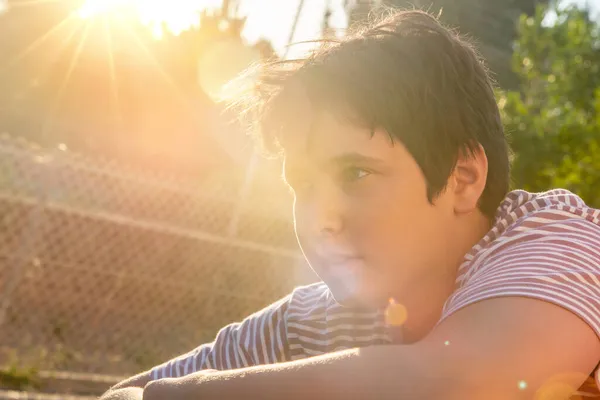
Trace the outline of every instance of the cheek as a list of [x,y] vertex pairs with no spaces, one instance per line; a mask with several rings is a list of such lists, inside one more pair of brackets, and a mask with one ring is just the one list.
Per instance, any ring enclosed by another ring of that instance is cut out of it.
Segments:
[[310,232],[308,220],[308,216],[304,207],[294,198],[293,207],[294,229],[299,244],[303,251],[308,251],[308,247],[309,237]]
[[400,260],[408,261],[412,253],[427,245],[427,241],[423,237],[423,227],[424,215],[431,212],[425,196],[419,201],[408,196],[395,195],[392,190],[377,196],[370,197],[367,202],[357,206],[351,213],[352,217],[352,232],[355,242],[374,260],[381,264],[395,263]]
[[401,200],[399,201],[388,193],[374,193],[371,196],[353,200],[348,215],[349,227],[353,232],[361,241],[372,242],[385,242],[391,235],[396,234],[402,227],[400,221],[405,220],[407,215],[411,215],[403,207]]

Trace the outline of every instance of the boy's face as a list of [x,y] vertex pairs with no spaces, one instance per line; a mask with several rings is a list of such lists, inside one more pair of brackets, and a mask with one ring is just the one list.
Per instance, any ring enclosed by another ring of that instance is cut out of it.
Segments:
[[443,191],[431,205],[427,198],[426,182],[417,164],[401,143],[392,143],[386,132],[378,131],[372,136],[370,131],[341,121],[328,114],[323,114],[318,118],[309,137],[298,143],[285,143],[285,178],[295,193],[294,213],[297,238],[305,256],[312,268],[329,287],[337,301],[345,305],[356,304],[371,307],[384,305],[391,296],[399,300],[408,292],[413,292],[427,280],[438,279],[444,274],[444,259],[451,245],[454,219],[452,190]]

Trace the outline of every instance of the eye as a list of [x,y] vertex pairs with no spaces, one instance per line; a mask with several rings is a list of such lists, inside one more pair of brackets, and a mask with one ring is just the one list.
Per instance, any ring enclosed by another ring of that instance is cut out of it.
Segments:
[[352,183],[362,179],[370,175],[371,172],[363,168],[352,166],[353,167],[348,167],[344,169],[341,173],[341,179],[342,183]]

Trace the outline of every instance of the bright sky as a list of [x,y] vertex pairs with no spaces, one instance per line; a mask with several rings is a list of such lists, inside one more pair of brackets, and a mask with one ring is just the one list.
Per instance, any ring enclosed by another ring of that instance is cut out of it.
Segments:
[[[593,15],[600,19],[600,0],[562,0],[565,6],[573,4],[583,7],[584,6],[589,6],[592,11]],[[546,15],[546,22],[550,23],[554,20],[555,16],[553,15]]]
[[[265,37],[271,40],[276,50],[281,54],[287,42],[290,28],[300,0],[241,0],[243,13],[249,16],[248,21],[244,35],[250,43],[261,37]],[[319,38],[323,14],[328,0],[305,0],[304,5],[293,42],[315,39]],[[330,22],[333,27],[344,29],[347,25],[347,19],[342,4],[344,0],[330,0],[331,8],[334,13]],[[600,0],[562,0],[565,5],[574,4],[581,6],[589,5],[596,16],[600,19]],[[306,47],[296,46],[291,49],[289,55],[306,50]]]
[[583,6],[587,4],[594,10],[596,11],[600,11],[600,0],[564,0],[564,2],[568,4],[572,3],[577,4]]
[[[262,38],[266,38],[271,41],[274,47],[279,53],[283,54],[289,39],[294,20],[301,5],[301,12],[292,42],[312,40],[320,38],[323,19],[327,7],[333,12],[329,22],[332,28],[344,29],[348,23],[343,7],[343,0],[238,0],[230,2],[234,6],[239,5],[238,15],[248,17],[243,35],[251,44]],[[86,0],[79,10],[79,15],[84,18],[90,18],[117,10],[136,13],[143,22],[151,26],[157,37],[161,37],[161,27],[156,22],[164,21],[171,32],[176,34],[198,22],[197,13],[203,9],[220,9],[223,0]],[[290,50],[291,55],[296,52],[306,50],[306,46],[296,46]]]
[[[231,0],[232,12],[237,11],[238,16],[247,18],[243,34],[247,42],[251,44],[262,38],[269,40],[280,55],[294,58],[316,46],[309,44],[295,45],[287,48],[288,42],[294,43],[313,40],[321,38],[325,13],[328,8],[331,12],[329,26],[341,33],[347,25],[347,18],[343,5],[345,0]],[[86,0],[82,2],[73,0],[30,0],[19,4],[27,4],[32,7],[44,1],[71,1],[74,5],[73,12],[83,21],[90,23],[102,17],[108,32],[119,33],[123,23],[132,18],[137,19],[149,27],[157,40],[164,35],[163,28],[175,35],[200,23],[199,13],[204,10],[220,10],[223,0]],[[206,52],[199,66],[199,75],[204,79],[200,83],[205,91],[217,95],[224,84],[247,66],[257,55],[253,53],[245,53],[230,43],[223,43]],[[88,35],[87,29],[79,41],[87,46],[99,35]],[[10,3],[6,0],[0,0],[0,14],[10,8]],[[300,12],[294,35],[290,38],[295,18]],[[224,56],[230,59],[225,68],[223,62]]]
[[597,18],[600,18],[600,0],[586,0],[588,1],[582,0],[570,0],[569,2],[581,5],[589,5],[589,6]]
[[[282,54],[287,43],[295,15],[302,0],[238,0],[240,4],[240,14],[249,16],[243,36],[251,43],[262,37],[269,39],[277,51]],[[325,10],[328,4],[333,12],[330,22],[332,27],[342,29],[347,26],[347,18],[342,5],[343,0],[304,0],[302,9],[295,34],[292,42],[319,39]],[[194,19],[194,14],[189,12],[189,7],[219,7],[223,0],[174,0],[166,1],[152,0],[88,0],[93,6],[92,11],[96,12],[100,9],[110,8],[112,4],[127,2],[138,4],[142,14],[142,18],[148,18],[170,14],[178,18],[180,24],[183,15]],[[600,13],[600,0],[562,0],[566,4],[589,5],[596,13]],[[291,56],[306,49],[306,46],[295,46],[290,50]],[[0,12],[6,11],[8,0],[0,0]]]
[[[286,45],[294,18],[301,0],[239,0],[240,6],[240,15],[248,15],[244,36],[252,43],[262,37],[269,39],[278,51],[282,51]],[[144,0],[89,0],[83,7],[82,15],[91,16],[124,3],[133,4],[139,9],[142,19],[159,15],[171,14],[180,19],[185,12],[192,19],[195,15],[189,11],[195,8],[212,7],[220,7],[222,0],[174,0],[170,1]],[[323,16],[328,4],[333,12],[330,22],[332,27],[343,29],[347,24],[346,16],[342,5],[344,0],[304,0],[302,9],[293,41],[298,41],[316,39],[320,37]],[[0,12],[8,10],[8,0],[0,0]],[[164,13],[167,8],[169,13]]]
[[[282,53],[287,43],[294,18],[301,0],[242,0],[240,10],[243,16],[248,14],[248,18],[244,35],[250,43],[261,37],[267,37],[278,52]],[[323,18],[327,5],[328,0],[305,0],[292,43],[297,42],[316,39],[320,37]],[[344,29],[347,25],[347,19],[342,4],[344,0],[329,0],[333,14],[329,23],[333,28]],[[290,49],[290,55],[303,50],[300,45]]]
[[[253,41],[262,36],[270,39],[277,50],[283,49],[287,41],[290,28],[300,0],[242,0],[242,12],[249,16],[245,34],[249,41]],[[328,0],[305,0],[303,10],[298,24],[294,42],[319,38],[323,14]],[[344,28],[347,24],[347,19],[343,9],[342,0],[331,0],[333,16],[330,22],[335,28]],[[600,13],[600,0],[561,0],[566,4],[576,4],[582,6],[588,5],[596,13]]]

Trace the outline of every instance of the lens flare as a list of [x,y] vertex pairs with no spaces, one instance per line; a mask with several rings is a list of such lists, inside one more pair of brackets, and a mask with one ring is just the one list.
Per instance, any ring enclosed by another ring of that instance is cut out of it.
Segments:
[[580,385],[587,386],[588,382],[591,383],[592,387],[596,385],[588,375],[578,372],[565,372],[553,376],[543,383],[536,392],[534,399],[537,400],[566,399],[575,400],[581,400],[584,398],[576,391]]
[[408,316],[408,312],[405,306],[396,302],[394,299],[389,299],[389,303],[385,313],[385,319],[388,326],[402,326],[406,321]]

